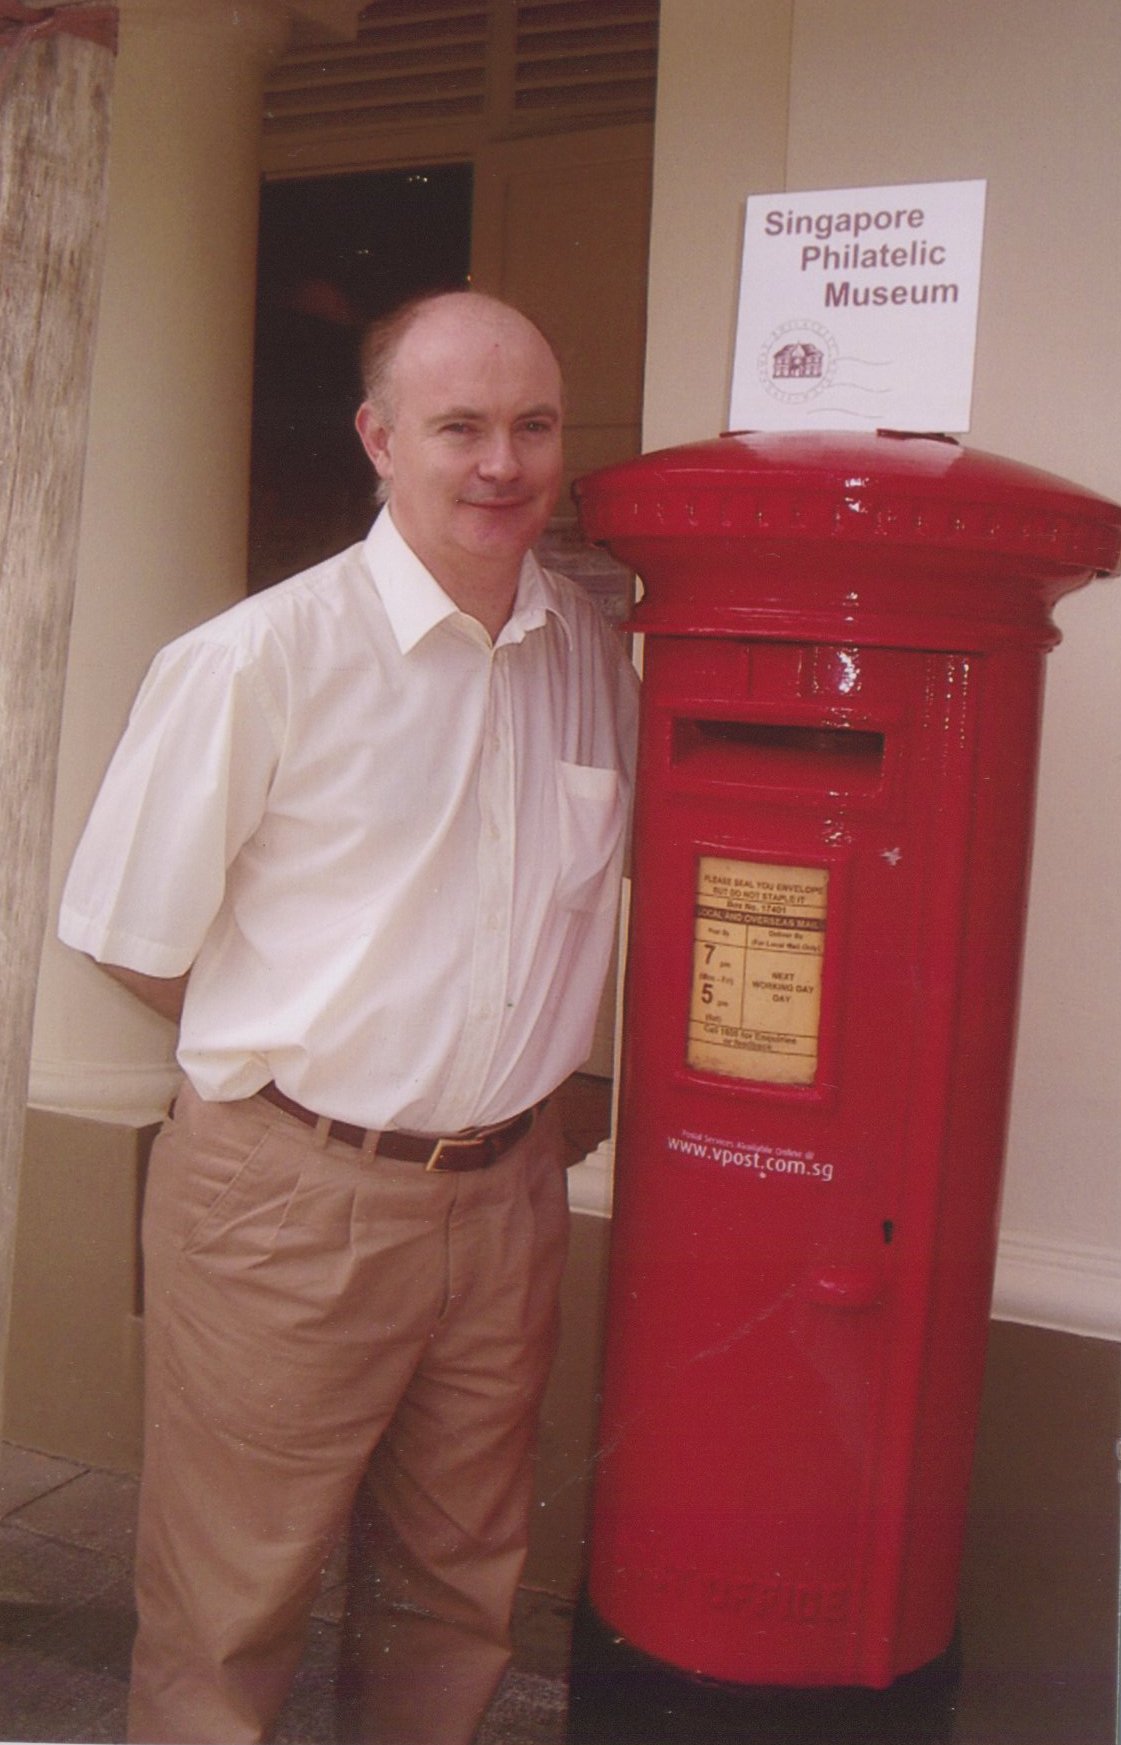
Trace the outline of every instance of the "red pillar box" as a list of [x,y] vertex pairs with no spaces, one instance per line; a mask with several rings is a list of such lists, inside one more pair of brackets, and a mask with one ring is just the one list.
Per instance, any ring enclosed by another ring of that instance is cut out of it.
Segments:
[[1049,611],[1059,597],[1119,563],[1121,508],[1056,478],[931,437],[793,434],[732,436],[610,467],[576,486],[585,533],[638,572],[646,589],[632,624],[647,637],[606,1359],[588,1598],[612,1638],[691,1676],[750,1685],[882,1687],[939,1656],[950,1643],[990,1304],[1023,930],[1045,652],[1059,639]]

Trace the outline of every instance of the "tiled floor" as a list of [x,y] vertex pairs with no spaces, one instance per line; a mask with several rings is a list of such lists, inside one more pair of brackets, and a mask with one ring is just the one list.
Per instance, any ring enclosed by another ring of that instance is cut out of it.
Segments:
[[0,1736],[24,1740],[112,1740],[120,1737],[125,1670],[132,1630],[130,1563],[135,1497],[135,1482],[4,1445],[0,1453],[0,1614],[4,1631],[0,1652]]
[[[128,1663],[133,1627],[130,1566],[134,1531],[136,1480],[6,1445],[0,1446],[0,1739],[12,1741],[86,1741],[91,1745],[122,1740]],[[569,1608],[552,1597],[525,1592],[519,1598],[515,1671],[497,1698],[480,1745],[558,1745],[564,1734],[564,1671],[567,1660]],[[341,1606],[341,1570],[328,1566],[306,1656],[277,1734],[279,1745],[314,1745],[331,1740],[331,1685]]]

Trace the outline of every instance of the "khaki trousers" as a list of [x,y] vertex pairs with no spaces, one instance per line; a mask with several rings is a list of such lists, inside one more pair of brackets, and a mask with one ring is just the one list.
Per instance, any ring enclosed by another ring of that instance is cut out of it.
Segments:
[[509,1661],[509,1616],[526,1550],[538,1405],[555,1349],[557,1293],[567,1245],[568,1213],[559,1121],[548,1107],[528,1135],[491,1169],[463,1174],[426,1173],[419,1165],[370,1157],[321,1136],[261,1099],[206,1105],[188,1087],[155,1145],[145,1212],[146,1420],[137,1563],[138,1634],[133,1663],[128,1738],[154,1745],[232,1745],[267,1739],[298,1666],[324,1560],[350,1529],[349,1598],[340,1671],[340,1738],[383,1745],[469,1745]]

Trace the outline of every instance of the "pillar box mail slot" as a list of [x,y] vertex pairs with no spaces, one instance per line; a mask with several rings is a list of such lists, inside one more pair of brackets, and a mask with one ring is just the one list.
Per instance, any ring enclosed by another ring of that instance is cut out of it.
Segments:
[[604,1639],[679,1678],[748,1686],[883,1686],[939,1658],[951,1639],[992,1284],[1025,905],[1045,653],[1058,639],[1050,608],[1061,595],[1118,566],[1121,508],[1056,478],[934,438],[773,432],[724,438],[610,467],[576,486],[585,533],[639,573],[645,591],[632,619],[645,642],[604,1379],[586,1605]]
[[672,757],[677,764],[688,763],[691,773],[704,780],[761,787],[830,792],[875,791],[883,778],[884,734],[858,729],[693,718],[674,722]]

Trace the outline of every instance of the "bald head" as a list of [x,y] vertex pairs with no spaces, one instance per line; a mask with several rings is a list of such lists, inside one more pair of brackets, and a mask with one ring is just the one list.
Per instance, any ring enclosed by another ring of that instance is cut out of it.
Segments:
[[490,326],[501,344],[502,334],[533,333],[553,358],[559,377],[560,365],[553,347],[536,324],[514,307],[479,291],[464,290],[423,294],[407,302],[366,329],[361,352],[361,372],[365,399],[391,420],[394,408],[394,372],[400,349],[415,328],[426,324],[455,333],[461,321],[481,329]]
[[357,428],[399,532],[457,603],[486,601],[485,609],[469,607],[489,625],[504,622],[515,592],[523,558],[544,529],[556,501],[562,474],[563,393],[560,368],[554,351],[536,325],[513,307],[477,292],[455,292],[427,298],[405,308],[369,336],[364,354],[367,396],[358,412]]

